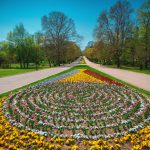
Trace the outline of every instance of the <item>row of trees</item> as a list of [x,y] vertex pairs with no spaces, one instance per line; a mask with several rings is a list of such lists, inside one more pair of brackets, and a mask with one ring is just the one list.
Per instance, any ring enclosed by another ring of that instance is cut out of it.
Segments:
[[98,19],[98,24],[94,32],[95,33],[96,41],[85,49],[84,54],[90,59],[97,62],[104,64],[116,64],[118,68],[119,66],[120,68],[121,64],[126,65],[139,66],[141,70],[142,69],[144,68],[146,69],[150,68],[150,0],[146,0],[138,10],[136,14],[136,23],[134,23],[133,18],[135,21],[135,17],[133,17],[133,10],[129,2],[130,1],[122,0],[118,0],[108,11],[106,10],[102,12],[101,13]]
[[42,30],[41,32],[37,32],[33,35],[29,34],[25,28],[23,24],[20,24],[16,25],[14,29],[8,33],[7,37],[7,41],[0,42],[0,67],[11,67],[11,63],[18,63],[20,64],[20,68],[28,68],[30,63],[34,63],[36,67],[37,68],[39,64],[43,61],[47,61],[48,62],[50,67],[53,66],[51,65],[56,66],[73,61],[81,55],[81,51],[77,43],[81,38],[77,33],[75,29],[75,25],[72,19],[68,17],[64,14],[60,12],[52,12],[47,16],[43,16],[41,21],[42,23]]

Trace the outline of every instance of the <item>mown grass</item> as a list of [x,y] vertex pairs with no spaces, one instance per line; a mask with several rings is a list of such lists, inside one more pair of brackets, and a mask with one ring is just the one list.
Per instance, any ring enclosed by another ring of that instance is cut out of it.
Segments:
[[122,69],[135,72],[142,73],[150,75],[150,70],[141,70],[135,67],[128,67],[124,66],[120,68]]
[[[7,67],[11,67],[7,69],[20,69],[20,64],[18,63],[13,63],[11,64]],[[38,68],[45,68],[49,67],[49,66],[48,62],[41,62],[38,66]],[[28,69],[35,69],[36,67],[37,66],[33,63],[29,63]]]
[[[21,64],[16,63],[15,64],[11,64],[9,67],[11,68],[0,68],[0,78],[3,77],[15,75],[19,74],[26,73],[34,71],[36,71],[36,67],[35,64],[31,63],[29,64],[29,68],[24,69],[22,68],[21,70],[20,65]],[[49,68],[49,66],[47,62],[44,62],[38,66],[38,70]]]
[[26,73],[34,71],[37,71],[34,69],[0,69],[0,78],[3,77],[15,75],[19,74]]
[[[150,70],[144,70],[146,69],[141,70],[137,67],[123,66],[122,65],[120,69],[126,70],[134,72],[146,74],[150,75]],[[116,68],[117,68],[116,65],[106,65],[107,67]]]
[[5,97],[3,96],[7,96],[11,93],[9,92],[13,93],[19,91],[21,89],[26,87],[30,85],[33,85],[42,81],[58,76],[68,72],[72,71],[76,69],[88,69],[97,73],[104,76],[114,80],[130,87],[142,93],[148,95],[146,96],[150,96],[150,91],[147,91],[137,87],[124,81],[118,79],[112,76],[100,71],[93,68],[89,66],[85,65],[77,65],[79,66],[75,66],[67,70],[63,71],[59,73],[48,77],[37,81],[21,87],[11,91],[1,94],[0,93],[0,98]]

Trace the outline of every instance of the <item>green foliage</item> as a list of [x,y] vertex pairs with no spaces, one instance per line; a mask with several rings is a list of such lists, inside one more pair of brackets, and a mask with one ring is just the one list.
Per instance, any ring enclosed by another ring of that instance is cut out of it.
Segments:
[[[45,20],[42,19],[42,23],[43,29],[44,32],[37,32],[33,35],[30,35],[27,31],[22,23],[16,25],[14,29],[8,33],[7,38],[8,42],[1,42],[0,45],[0,51],[1,49],[5,52],[0,52],[0,67],[4,67],[11,68],[11,64],[15,63],[19,63],[20,64],[20,68],[27,69],[29,68],[29,64],[34,63],[37,71],[41,63],[46,61],[48,62],[50,67],[53,66],[60,65],[65,63],[69,63],[73,61],[78,58],[81,54],[81,50],[80,49],[75,42],[73,42],[72,38],[77,39],[78,35],[76,34],[75,29],[74,22],[69,18],[62,13],[60,12],[52,12],[50,16],[47,19],[52,22],[54,21],[58,21],[57,24],[62,29],[57,31],[59,31],[59,36],[58,33],[54,31],[57,29],[56,24],[54,26]],[[47,25],[50,25],[55,33],[55,37],[51,36],[50,38],[47,33],[51,29],[47,28]],[[61,26],[61,18],[64,22],[63,26]],[[47,16],[43,17],[44,18]],[[66,31],[68,32],[63,32]]]
[[56,11],[49,13],[49,15],[45,16],[42,17],[42,27],[44,32],[43,37],[45,37],[42,43],[44,49],[50,66],[51,66],[52,62],[54,65],[58,65],[66,63],[71,61],[74,60],[81,55],[81,51],[80,49],[74,41],[76,41],[80,39],[79,37],[80,37],[76,32],[74,21],[63,13],[64,12],[59,12]]
[[97,40],[92,46],[93,47],[87,47],[84,52],[84,55],[94,62],[100,63],[106,65],[115,65],[120,68],[122,66],[120,65],[140,67],[138,68],[141,70],[145,69],[146,70],[150,69],[150,14],[150,0],[146,0],[141,6],[138,10],[137,15],[137,25],[133,24],[132,16],[131,18],[131,13],[133,10],[130,5],[129,1],[122,0],[124,1],[117,1],[113,6],[109,8],[109,11],[102,11],[98,19],[98,23],[96,29],[94,30],[95,32],[95,36]]

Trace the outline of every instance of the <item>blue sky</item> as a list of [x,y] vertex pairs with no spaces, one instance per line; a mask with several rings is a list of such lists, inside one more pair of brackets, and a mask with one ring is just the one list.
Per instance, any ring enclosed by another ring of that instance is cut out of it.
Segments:
[[[0,0],[0,41],[6,39],[6,36],[8,32],[14,28],[16,24],[21,23],[23,23],[28,32],[32,34],[36,32],[41,30],[41,18],[43,15],[47,15],[49,12],[54,11],[60,11],[64,12],[67,16],[71,17],[74,21],[76,26],[77,32],[84,37],[84,39],[81,44],[81,48],[83,49],[89,41],[93,40],[93,30],[95,27],[98,16],[102,10],[107,9],[117,1],[118,0]],[[143,0],[128,0],[133,8],[136,9],[145,1]]]

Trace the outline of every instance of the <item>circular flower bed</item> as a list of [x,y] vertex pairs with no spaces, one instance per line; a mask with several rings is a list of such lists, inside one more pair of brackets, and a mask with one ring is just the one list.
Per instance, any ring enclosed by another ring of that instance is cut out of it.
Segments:
[[54,137],[71,137],[77,139],[90,139],[109,138],[116,137],[127,134],[129,132],[134,132],[148,124],[150,119],[149,114],[149,104],[146,97],[131,89],[124,86],[120,86],[116,84],[107,84],[87,82],[60,82],[47,82],[40,84],[36,86],[32,86],[22,90],[15,94],[10,96],[3,104],[3,112],[4,114],[11,124],[17,126],[18,128],[32,131],[42,135]]

